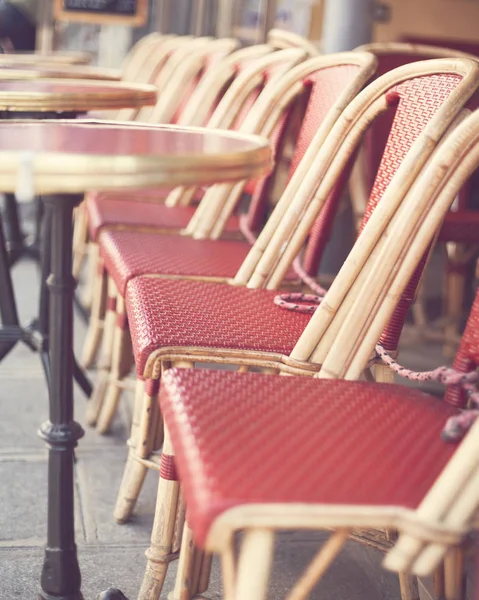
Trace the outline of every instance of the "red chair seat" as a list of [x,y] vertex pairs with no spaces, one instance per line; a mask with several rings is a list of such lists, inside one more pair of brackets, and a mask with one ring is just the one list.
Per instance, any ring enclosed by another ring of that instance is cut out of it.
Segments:
[[143,375],[147,359],[155,349],[169,347],[205,347],[260,351],[285,354],[289,354],[309,321],[311,315],[283,310],[272,303],[277,291],[253,290],[247,288],[199,281],[150,278],[141,277],[129,281],[126,294],[126,306],[137,371],[138,375]]
[[[117,228],[123,225],[132,228],[138,227],[180,230],[186,226],[196,210],[196,206],[186,206],[168,207],[153,199],[166,198],[167,194],[164,190],[157,190],[149,193],[141,192],[141,198],[146,200],[132,200],[132,193],[114,194],[90,194],[87,198],[86,203],[90,240],[97,242],[100,231],[104,228]],[[238,217],[234,216],[227,221],[226,232],[237,232],[239,228]]]
[[453,242],[474,245],[479,244],[479,211],[461,210],[463,211],[451,212],[447,214],[440,232],[439,239],[444,242]]
[[138,276],[150,274],[208,277],[228,278],[235,276],[250,248],[248,242],[231,240],[195,240],[189,237],[164,235],[123,230],[119,231],[104,231],[99,238],[101,256],[108,272],[114,280],[120,294],[124,296],[128,281]]
[[189,521],[199,545],[203,545],[212,522],[223,512],[238,505],[261,503],[297,503],[400,506],[416,508],[454,452],[456,447],[441,440],[441,430],[449,416],[456,412],[452,407],[426,394],[397,385],[292,377],[282,377],[250,373],[174,369],[167,372],[162,381],[160,396],[161,409],[170,432],[189,513]]

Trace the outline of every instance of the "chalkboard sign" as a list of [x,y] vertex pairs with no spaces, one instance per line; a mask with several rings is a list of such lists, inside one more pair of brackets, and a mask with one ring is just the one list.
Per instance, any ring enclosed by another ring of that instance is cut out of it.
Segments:
[[55,0],[54,17],[58,21],[79,22],[110,24],[121,24],[133,26],[141,26],[146,22],[148,14],[148,0]]

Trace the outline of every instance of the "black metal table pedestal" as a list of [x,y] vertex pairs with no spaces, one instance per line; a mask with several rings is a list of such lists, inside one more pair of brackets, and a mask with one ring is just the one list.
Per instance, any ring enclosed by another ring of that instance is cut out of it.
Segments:
[[[75,541],[74,520],[74,449],[84,432],[81,426],[74,421],[73,382],[73,298],[75,284],[72,274],[72,223],[73,209],[83,198],[77,195],[52,195],[44,198],[45,205],[51,216],[51,273],[47,282],[50,294],[49,340],[50,344],[50,405],[49,420],[41,426],[39,433],[49,447],[48,472],[48,521],[47,540],[39,596],[42,600],[82,600],[80,572]],[[107,600],[126,598],[117,590],[110,590],[102,597]]]

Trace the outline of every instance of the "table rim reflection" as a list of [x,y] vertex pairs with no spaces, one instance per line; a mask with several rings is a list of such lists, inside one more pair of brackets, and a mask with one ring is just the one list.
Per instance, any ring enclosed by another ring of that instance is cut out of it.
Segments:
[[[4,192],[14,192],[17,186],[19,173],[25,166],[26,159],[30,160],[31,175],[36,193],[80,193],[92,190],[99,191],[182,185],[201,185],[253,179],[263,174],[272,167],[270,144],[266,139],[260,136],[225,130],[183,126],[138,124],[129,122],[104,121],[86,119],[77,121],[61,120],[48,121],[12,120],[0,124],[0,189]],[[178,155],[158,154],[92,154],[86,151],[76,153],[39,151],[30,153],[28,149],[12,151],[1,149],[1,129],[14,126],[43,128],[54,127],[59,125],[72,129],[86,127],[93,132],[103,129],[114,129],[124,132],[133,130],[164,131],[210,136],[212,140],[220,138],[250,142],[249,148],[232,152],[220,151],[209,154],[185,151]]]

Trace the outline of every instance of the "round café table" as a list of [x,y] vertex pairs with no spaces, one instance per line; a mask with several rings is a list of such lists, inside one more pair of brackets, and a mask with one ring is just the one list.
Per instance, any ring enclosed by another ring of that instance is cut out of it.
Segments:
[[[72,368],[73,364],[73,328],[72,219],[73,209],[88,191],[136,189],[158,186],[198,185],[254,179],[271,170],[271,154],[267,140],[253,136],[242,136],[233,132],[169,126],[149,126],[80,121],[56,121],[0,123],[0,191],[13,193],[21,187],[41,195],[52,214],[51,247],[51,271],[47,284],[51,294],[50,311],[51,395],[49,420],[40,427],[40,434],[49,447],[48,494],[48,530],[41,584],[40,598],[47,600],[81,600],[80,575],[74,536],[74,448],[84,432],[74,420]],[[102,600],[126,598],[119,590],[110,589],[102,595]]]
[[[156,101],[156,88],[152,86],[113,82],[79,80],[45,79],[4,81],[0,80],[0,119],[18,119],[31,118],[40,119],[73,118],[93,110],[100,110],[141,107],[147,105],[153,105]],[[11,284],[10,267],[19,258],[26,253],[36,257],[40,256],[40,231],[42,224],[48,230],[50,221],[48,212],[43,220],[43,203],[38,200],[36,204],[38,211],[37,225],[33,245],[25,245],[24,236],[21,230],[17,203],[14,195],[6,194],[3,215],[5,226],[6,240],[1,231],[0,250],[0,314],[2,325],[0,329],[0,362],[20,340],[39,353],[47,380],[49,379],[48,324],[48,292],[44,284],[41,288],[39,313],[36,319],[25,327],[20,326]],[[91,394],[91,383],[75,361],[75,378],[87,396]],[[49,272],[49,248],[50,238],[47,230],[42,243],[46,246],[42,258],[42,272]]]
[[9,79],[37,79],[41,78],[72,79],[79,79],[110,81],[119,81],[121,78],[121,72],[117,70],[83,65],[43,64],[0,64],[0,80]]
[[10,53],[0,54],[0,66],[3,64],[57,64],[70,65],[77,64],[82,65],[91,63],[91,55],[84,52],[51,52],[46,54],[34,52],[16,52],[14,53]]

